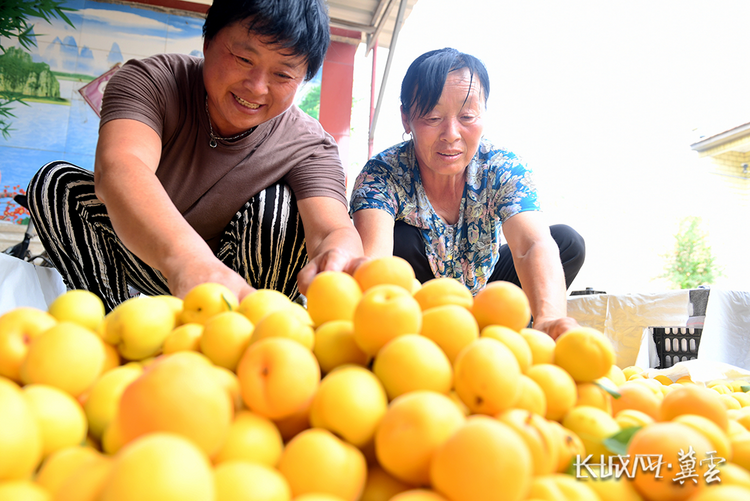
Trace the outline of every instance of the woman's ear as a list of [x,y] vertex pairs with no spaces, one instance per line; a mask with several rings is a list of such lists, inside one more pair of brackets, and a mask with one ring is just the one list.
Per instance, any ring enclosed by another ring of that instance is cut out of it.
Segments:
[[411,134],[411,128],[409,124],[409,120],[408,117],[404,111],[403,106],[401,106],[400,109],[402,124],[404,128],[405,133],[407,134]]

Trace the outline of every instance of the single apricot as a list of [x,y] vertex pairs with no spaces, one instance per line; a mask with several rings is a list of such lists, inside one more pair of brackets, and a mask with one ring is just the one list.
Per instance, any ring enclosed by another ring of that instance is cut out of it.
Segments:
[[433,279],[426,281],[413,295],[420,305],[421,309],[425,311],[434,307],[448,305],[455,305],[460,306],[470,311],[473,304],[474,299],[471,293],[467,287],[456,279],[445,277],[438,277]]
[[247,347],[253,334],[254,325],[243,315],[235,311],[226,311],[214,315],[206,320],[199,341],[200,352],[210,359],[215,365],[235,371],[239,360]]
[[499,421],[508,425],[518,433],[527,445],[532,457],[534,476],[550,474],[556,471],[558,465],[559,445],[559,439],[556,431],[549,425],[549,421],[537,414],[519,409],[510,409],[500,412],[496,417]]
[[61,449],[49,455],[42,463],[37,473],[35,481],[47,491],[51,497],[54,497],[62,485],[78,467],[84,464],[94,464],[103,454],[90,447],[80,445],[76,445]]
[[606,457],[610,454],[603,441],[620,431],[620,427],[612,416],[606,412],[598,408],[584,405],[573,407],[563,418],[562,423],[564,427],[576,433],[581,439],[584,445],[587,455],[590,454],[595,458]]
[[521,288],[511,282],[501,281],[497,281],[489,283],[475,295],[472,307],[472,312],[478,322],[480,331],[489,325],[501,325],[517,331],[527,327],[531,320],[531,311],[528,298]]
[[567,331],[557,338],[554,353],[554,363],[567,371],[577,383],[590,382],[605,376],[610,370],[615,360],[615,353],[611,341],[602,333],[596,329],[580,326]]
[[609,379],[616,385],[614,386],[619,386],[625,383],[626,379],[623,370],[617,365],[613,364],[610,370],[606,376]]
[[421,331],[422,323],[422,312],[420,307],[409,291],[397,285],[389,284],[379,284],[366,290],[356,308],[353,319],[354,339],[360,349],[370,356],[375,356],[380,349],[389,341],[404,334],[417,334]]
[[431,489],[412,489],[407,491],[400,493],[393,497],[390,501],[449,501],[448,499]]
[[180,323],[195,323],[204,324],[206,320],[214,315],[226,311],[232,311],[237,310],[239,306],[239,302],[235,294],[227,287],[221,284],[215,283],[202,283],[192,288],[185,296],[183,300],[183,306],[180,316]]
[[709,419],[703,416],[694,414],[682,414],[672,419],[672,422],[678,422],[691,427],[705,436],[710,441],[717,456],[722,458],[727,461],[732,460],[732,450],[729,437],[725,430],[723,430],[715,423]]
[[695,414],[703,416],[717,424],[720,428],[726,432],[728,426],[727,409],[720,400],[718,394],[706,388],[696,385],[686,385],[675,389],[665,396],[661,404],[659,418],[662,421],[669,421],[682,414]]
[[315,336],[313,327],[307,323],[309,321],[303,316],[295,314],[296,306],[302,308],[296,303],[291,303],[287,308],[274,311],[261,318],[252,330],[252,334],[249,340],[249,344],[254,344],[264,339],[274,337],[281,337],[293,340],[309,350],[313,350],[314,346]]
[[580,437],[574,432],[566,428],[560,423],[556,421],[548,421],[550,428],[556,433],[558,440],[558,461],[556,469],[556,473],[561,473],[566,472],[577,457],[586,457],[586,451],[583,443]]
[[33,409],[18,386],[8,379],[0,376],[0,442],[0,483],[9,480],[29,478],[37,468],[42,458],[43,447],[41,429],[35,418]]
[[34,338],[57,323],[57,319],[45,311],[32,307],[23,306],[14,308],[0,316],[0,376],[6,377],[16,382],[21,382],[20,369],[28,351],[29,345]]
[[50,498],[55,501],[90,501],[99,500],[105,488],[114,464],[113,458],[104,455],[94,456],[92,461],[76,465],[63,480],[55,493]]
[[374,464],[368,467],[366,483],[359,501],[390,501],[398,494],[405,491],[411,490],[413,486],[398,479],[386,471],[383,467],[378,464]]
[[271,289],[260,289],[244,297],[236,311],[244,315],[255,325],[266,315],[279,309],[284,309],[291,305],[292,301],[285,295],[281,292]]
[[240,359],[237,370],[243,400],[249,409],[275,421],[292,415],[310,402],[317,390],[320,379],[320,367],[312,352],[300,343],[285,337],[268,337],[251,344]]
[[640,411],[648,415],[655,420],[660,420],[660,405],[661,403],[654,393],[647,387],[630,382],[628,382],[618,387],[619,398],[612,400],[612,409],[613,415],[617,415],[621,411],[627,409],[631,409]]
[[457,394],[472,412],[491,415],[512,407],[519,398],[521,388],[519,384],[521,373],[519,364],[510,349],[501,342],[491,338],[480,337],[465,348],[458,355],[454,364],[454,386]]
[[514,405],[514,408],[526,410],[544,416],[546,415],[547,407],[546,396],[540,385],[535,381],[524,374],[522,374],[519,381],[521,388],[521,395]]
[[504,344],[512,351],[518,362],[522,373],[526,372],[533,362],[533,356],[531,347],[525,337],[519,333],[507,327],[496,325],[490,325],[481,330],[480,336],[496,339]]
[[573,476],[561,473],[554,473],[545,475],[535,476],[533,480],[529,494],[529,499],[552,499],[562,501],[599,501],[600,498],[588,483],[582,482]]
[[750,488],[736,485],[717,485],[698,494],[690,499],[690,501],[745,501],[750,499]]
[[377,285],[388,284],[399,286],[411,293],[415,276],[414,271],[410,263],[401,257],[395,256],[385,256],[367,261],[357,267],[353,274],[353,278],[357,281],[363,293],[367,292],[371,288]]
[[106,360],[106,355],[103,341],[91,330],[69,321],[61,321],[31,340],[27,354],[20,368],[21,381],[25,384],[46,384],[56,387],[77,398],[89,389],[100,375]]
[[526,375],[535,381],[542,389],[545,395],[547,404],[547,410],[545,417],[550,420],[557,421],[561,421],[570,409],[574,407],[577,400],[577,388],[575,382],[571,376],[561,368],[552,364],[535,364],[530,367]]
[[623,375],[627,381],[632,375],[636,374],[640,374],[644,372],[642,368],[637,366],[628,366],[622,369],[622,371]]
[[464,424],[465,417],[456,405],[445,395],[430,391],[416,391],[400,396],[392,401],[375,434],[375,451],[379,464],[388,472],[400,481],[416,486],[429,485],[430,478],[429,468],[435,451]]
[[337,496],[346,501],[357,501],[364,488],[367,471],[366,461],[361,451],[354,446],[340,439],[327,430],[319,428],[311,428],[300,433],[286,444],[277,468],[289,483],[293,497],[316,493]]
[[352,320],[333,320],[316,327],[313,352],[319,363],[321,370],[325,375],[341,365],[350,364],[366,367],[370,358],[359,346],[354,339],[354,329]]
[[434,489],[452,501],[469,501],[488,500],[519,501],[526,498],[533,479],[533,461],[527,445],[521,437],[509,426],[489,416],[477,415],[467,418],[465,424],[457,430],[436,450],[430,465],[430,480]]
[[453,368],[447,356],[435,342],[429,338],[418,334],[407,334],[391,340],[380,349],[374,359],[372,371],[382,384],[390,400],[409,392],[419,390],[432,390],[446,395],[453,386]]
[[554,363],[554,352],[556,344],[554,340],[547,334],[541,331],[531,328],[522,328],[519,332],[524,338],[530,347],[532,354],[532,365],[541,364],[550,364]]
[[0,482],[0,499],[7,501],[50,501],[50,494],[42,487],[30,479],[14,480]]
[[454,304],[447,304],[433,307],[427,310],[423,309],[421,335],[434,341],[446,355],[450,363],[454,363],[456,357],[461,350],[479,337],[479,329],[476,321],[471,313],[467,308]]
[[315,276],[309,286],[306,294],[307,300],[307,309],[315,326],[319,326],[329,321],[336,320],[345,320],[352,321],[355,309],[362,296],[362,290],[358,282],[349,274],[342,271],[323,271]]
[[213,374],[213,367],[204,362],[192,352],[178,352],[171,355],[160,357],[122,391],[115,421],[119,423],[123,444],[127,444],[142,436],[158,432],[170,432],[189,439],[200,448],[203,453],[210,457],[218,452],[228,434],[234,413],[233,404],[228,393]]
[[272,500],[277,501],[291,501],[291,489],[288,482],[278,470],[265,464],[238,460],[229,460],[214,467],[214,482],[216,494],[216,501],[235,501],[239,500],[250,501]]
[[593,383],[577,383],[577,393],[578,397],[576,402],[576,406],[586,405],[595,407],[600,409],[612,416],[612,404],[613,398],[611,394],[600,386],[592,382]]
[[375,431],[388,407],[388,399],[383,385],[376,375],[364,367],[353,365],[340,367],[323,378],[314,396],[310,413],[310,424],[314,427],[327,429],[357,447],[362,447],[373,439]]
[[183,436],[172,433],[159,432],[146,434],[125,445],[112,461],[111,470],[104,484],[100,500],[105,501],[120,501],[140,499],[158,499],[162,501],[199,501],[215,498],[213,471],[208,458],[193,442]]
[[244,461],[262,464],[271,467],[275,467],[279,460],[284,444],[280,433],[276,425],[270,420],[251,411],[244,409],[235,414],[226,439],[213,459],[214,466],[229,461]]
[[[707,464],[701,465],[700,461],[706,459],[713,450],[711,442],[703,435],[685,424],[674,422],[658,422],[638,430],[629,442],[627,454],[636,461],[631,461],[629,472],[633,475],[633,483],[640,494],[649,501],[685,501],[706,485],[702,476],[708,468]],[[695,469],[690,469],[694,476],[685,476],[686,472],[681,466],[683,461],[691,461],[696,460]],[[655,474],[656,465],[660,465],[659,475]]]
[[730,437],[730,444],[732,452],[732,462],[745,469],[746,470],[750,471],[750,434],[746,434],[742,435],[735,435]]
[[718,467],[720,474],[721,485],[738,485],[750,489],[750,471],[730,461],[730,462],[723,463]]
[[618,425],[623,429],[634,427],[642,427],[647,426],[655,422],[654,418],[643,412],[633,409],[623,409],[616,413],[614,417]]

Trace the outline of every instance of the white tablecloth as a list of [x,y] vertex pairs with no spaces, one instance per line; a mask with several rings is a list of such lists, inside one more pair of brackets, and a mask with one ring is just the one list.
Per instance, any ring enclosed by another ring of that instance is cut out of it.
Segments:
[[750,371],[750,292],[719,290],[712,289],[710,293],[706,311],[706,317],[698,353],[698,359],[716,362],[721,362],[745,369]]
[[49,305],[56,297],[65,292],[66,288],[58,271],[54,269],[35,265],[5,254],[0,253],[0,315],[16,307],[25,306],[35,307],[46,311]]
[[[648,294],[606,295],[608,294],[570,296],[568,300],[568,314],[583,325],[601,330],[612,342],[617,355],[616,364],[621,367],[636,365],[646,369],[654,366],[655,348],[647,327],[676,326],[686,326],[689,316],[690,299],[688,290]],[[750,369],[750,292],[745,292],[711,289],[708,300],[702,334],[697,359],[728,364],[745,369]]]

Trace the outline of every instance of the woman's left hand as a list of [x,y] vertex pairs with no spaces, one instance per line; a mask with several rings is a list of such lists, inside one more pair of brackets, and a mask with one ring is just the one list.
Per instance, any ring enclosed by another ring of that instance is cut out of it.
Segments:
[[305,295],[308,287],[317,274],[324,271],[341,271],[351,274],[365,260],[361,240],[348,215],[345,205],[332,198],[322,197],[311,197],[297,201],[297,205],[303,222],[305,234],[305,241],[310,261],[298,274],[297,279],[300,292]]
[[552,339],[556,339],[565,332],[579,326],[578,322],[574,319],[570,317],[560,317],[562,318],[542,319],[540,322],[534,321],[533,328],[537,330],[547,333]]
[[353,274],[355,269],[367,259],[362,256],[354,256],[349,254],[338,248],[334,248],[316,256],[298,273],[297,280],[300,293],[306,294],[308,287],[317,274],[324,271],[340,271]]

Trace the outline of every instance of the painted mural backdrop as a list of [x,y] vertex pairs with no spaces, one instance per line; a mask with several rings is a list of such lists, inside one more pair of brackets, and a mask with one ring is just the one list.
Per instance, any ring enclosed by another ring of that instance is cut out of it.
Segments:
[[[1,44],[9,49],[0,58],[0,90],[23,93],[26,105],[13,103],[10,138],[0,138],[0,193],[24,192],[32,176],[43,164],[61,159],[93,171],[99,121],[97,106],[110,72],[129,59],[138,59],[161,53],[181,53],[202,56],[202,17],[85,0],[72,0],[64,4],[75,11],[67,13],[75,28],[58,19],[50,24],[43,20],[30,19],[34,24],[37,46],[28,51],[5,40]],[[317,117],[320,74],[299,93],[297,101],[307,112]],[[24,213],[9,199],[3,197],[0,201],[0,219],[24,223]],[[23,83],[9,76],[20,71],[24,76]]]
[[[23,93],[26,105],[15,103],[12,107],[11,130],[9,139],[0,139],[0,191],[24,191],[31,177],[43,164],[55,160],[65,160],[93,171],[95,146],[97,141],[99,120],[98,114],[79,91],[114,67],[132,58],[141,58],[163,52],[176,52],[202,56],[202,18],[168,13],[128,6],[80,0],[71,0],[64,5],[75,10],[67,14],[75,28],[60,20],[55,20],[50,24],[43,20],[29,19],[34,23],[37,45],[29,52],[17,45],[3,43],[8,49],[0,59],[0,77],[22,68],[31,75],[35,85],[23,85],[19,88],[9,88],[13,83],[10,78],[0,78],[3,90]],[[6,219],[13,219],[14,211],[2,210]],[[5,199],[1,209],[13,204]]]

